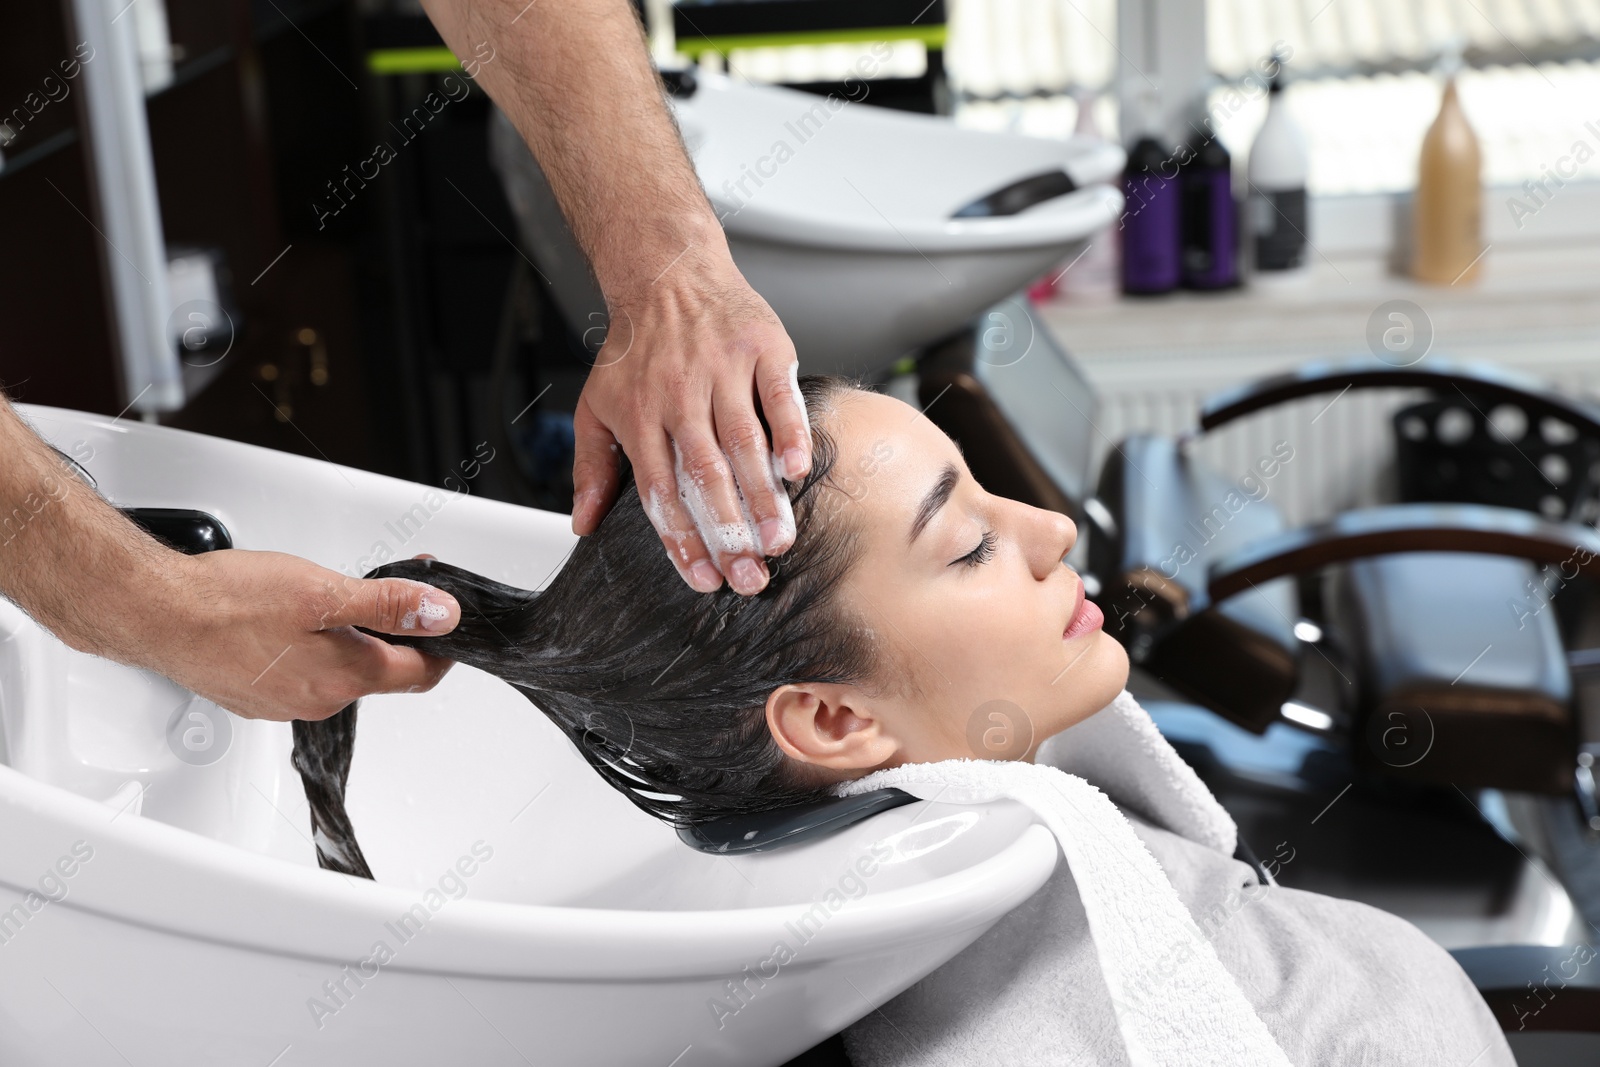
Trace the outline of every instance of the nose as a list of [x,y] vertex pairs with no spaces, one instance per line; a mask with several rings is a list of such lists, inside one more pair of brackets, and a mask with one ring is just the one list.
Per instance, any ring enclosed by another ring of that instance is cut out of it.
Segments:
[[1077,526],[1068,516],[1049,510],[1019,504],[1022,509],[1021,520],[1025,527],[1021,540],[1025,546],[1030,568],[1037,579],[1043,581],[1052,576],[1077,541]]

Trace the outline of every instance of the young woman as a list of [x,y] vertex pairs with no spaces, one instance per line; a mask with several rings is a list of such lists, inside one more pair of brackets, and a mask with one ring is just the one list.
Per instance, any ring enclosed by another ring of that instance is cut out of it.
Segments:
[[[835,783],[901,764],[991,756],[968,743],[968,726],[979,709],[1000,700],[1024,714],[1034,739],[1018,758],[1032,761],[1041,742],[1104,709],[1125,687],[1129,662],[1063,558],[1077,537],[1068,518],[988,494],[971,478],[954,443],[905,403],[830,379],[802,381],[814,436],[813,471],[790,490],[798,534],[758,596],[694,593],[673,572],[642,509],[623,500],[540,593],[517,590],[430,560],[395,562],[374,573],[422,579],[455,595],[463,609],[455,632],[427,639],[426,649],[484,669],[518,687],[569,736],[596,770],[644,810],[677,824],[816,800]],[[1294,1063],[1514,1064],[1488,1008],[1450,956],[1402,920],[1365,906],[1279,887],[1229,912],[1226,904],[1254,877],[1248,866],[1124,811],[1194,916],[1223,914],[1226,922],[1200,924],[1275,1038]],[[991,1062],[1015,1027],[1040,1027],[1023,975],[1061,987],[1067,968],[1094,965],[1094,952],[1071,875],[1063,862],[1048,885],[950,964],[851,1029],[851,1047],[860,1065]],[[307,775],[330,865],[365,871],[338,802],[354,727],[348,712],[323,724],[296,723],[296,762]],[[1072,1016],[1113,1009],[1093,1001],[1059,1004],[1064,1019],[1029,1063],[1070,1062]],[[993,963],[989,987],[972,989],[973,961]]]

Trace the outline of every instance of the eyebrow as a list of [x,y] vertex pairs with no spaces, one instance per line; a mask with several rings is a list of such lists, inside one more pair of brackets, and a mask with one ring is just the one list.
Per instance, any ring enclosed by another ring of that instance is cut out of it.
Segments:
[[947,462],[941,471],[939,479],[920,503],[911,523],[908,544],[913,543],[943,506],[947,503],[959,481],[960,475],[954,464]]

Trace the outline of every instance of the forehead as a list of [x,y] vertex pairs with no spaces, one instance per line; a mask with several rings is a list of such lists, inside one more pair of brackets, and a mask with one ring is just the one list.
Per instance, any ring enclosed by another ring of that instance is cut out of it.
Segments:
[[860,515],[875,520],[866,524],[865,533],[890,535],[904,541],[914,509],[936,481],[943,466],[951,461],[964,470],[959,453],[951,440],[917,409],[895,398],[875,393],[851,392],[838,403],[827,425],[838,449],[835,464],[828,480],[840,504],[854,505]]

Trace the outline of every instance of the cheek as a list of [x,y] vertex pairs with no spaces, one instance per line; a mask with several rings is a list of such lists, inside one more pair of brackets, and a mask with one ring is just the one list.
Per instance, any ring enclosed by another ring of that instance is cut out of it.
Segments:
[[[914,663],[951,695],[954,702],[975,707],[990,699],[1013,698],[1050,659],[1059,654],[1041,610],[1021,591],[994,586],[983,587],[974,582],[948,583],[942,594],[930,598],[907,624],[914,628],[916,647],[922,654]],[[979,574],[964,576],[975,580]]]
[[1103,709],[1127,683],[1128,662],[1122,646],[1103,631],[1070,647],[1060,637],[1067,609],[1059,587],[1039,584],[1030,574],[1008,580],[1009,575],[981,585],[975,581],[927,605],[925,617],[917,623],[928,659],[937,664],[948,682],[938,693],[956,727],[964,729],[967,716],[998,700],[1014,704],[1039,740]]

